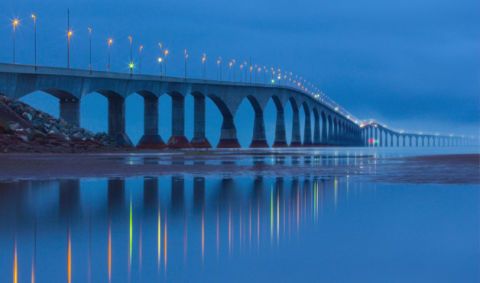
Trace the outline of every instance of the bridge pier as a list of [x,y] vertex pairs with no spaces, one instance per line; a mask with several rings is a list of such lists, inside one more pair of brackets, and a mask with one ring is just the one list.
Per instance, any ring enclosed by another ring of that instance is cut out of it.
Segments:
[[184,109],[185,111],[184,102],[184,96],[180,95],[171,95],[172,103],[172,135],[168,141],[168,148],[187,148],[191,146],[184,134]]
[[320,129],[320,117],[318,113],[316,112],[314,112],[314,120],[315,118],[314,125],[314,131],[313,144],[318,146],[319,145],[321,144]]
[[263,114],[263,110],[255,108],[254,106],[255,112],[254,125],[253,132],[253,136],[252,141],[250,145],[251,148],[267,148],[269,147],[266,141],[265,130]]
[[140,140],[137,147],[141,148],[158,149],[165,148],[165,144],[161,138],[158,133],[158,97],[154,96],[144,96],[144,134]]
[[299,111],[298,108],[294,107],[292,107],[292,114],[293,118],[292,125],[292,136],[290,146],[292,147],[296,147],[301,146],[300,131]]
[[233,116],[229,113],[228,114],[224,113],[223,116],[223,120],[222,124],[220,140],[217,146],[217,148],[240,148],[240,145],[237,139],[236,132],[236,128],[234,122]]
[[132,147],[133,145],[125,131],[125,100],[123,97],[111,95],[112,96],[108,96],[108,133],[111,137],[115,139],[117,145],[121,146]]
[[321,118],[322,116],[322,121],[321,138],[321,143],[323,144],[327,144],[327,121],[326,116],[322,111]]
[[304,137],[303,146],[312,146],[312,142],[311,123],[311,118],[310,111],[308,110],[305,111],[304,131]]
[[286,137],[285,123],[284,112],[283,108],[279,110],[277,106],[276,126],[275,129],[275,138],[274,142],[273,147],[285,147],[287,146]]
[[70,124],[77,126],[81,125],[80,124],[80,103],[78,99],[76,98],[63,98],[61,99],[60,100],[60,118],[61,118]]
[[192,147],[197,148],[211,148],[211,144],[209,142],[206,138],[205,133],[205,108],[206,110],[205,101],[205,97],[201,95],[195,95],[194,98],[194,135],[190,143]]

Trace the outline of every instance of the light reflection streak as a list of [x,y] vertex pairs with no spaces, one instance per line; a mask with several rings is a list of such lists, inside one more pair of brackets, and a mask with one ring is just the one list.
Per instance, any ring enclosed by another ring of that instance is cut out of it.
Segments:
[[18,265],[17,248],[17,242],[15,238],[14,245],[14,249],[13,266],[13,283],[18,283]]
[[205,256],[205,213],[203,207],[202,210],[201,227],[201,247],[202,259],[202,263],[204,262]]
[[112,243],[111,228],[111,224],[109,220],[108,229],[107,250],[107,261],[108,277],[108,281],[111,282],[112,272]]
[[67,233],[67,282],[70,283],[71,283],[72,277],[72,254],[71,237],[70,228],[68,228]]
[[161,268],[160,267],[161,256],[162,244],[162,233],[161,216],[161,212],[159,208],[157,218],[157,269]]
[[164,227],[164,269],[166,273],[167,267],[167,245],[168,239],[167,220],[167,215],[165,212]]
[[[270,187],[270,192],[258,190],[250,196],[246,193],[247,198],[228,199],[227,206],[220,205],[214,206],[203,205],[199,211],[197,205],[193,214],[189,212],[190,206],[184,206],[183,218],[170,218],[170,236],[173,240],[170,258],[170,270],[182,264],[181,236],[183,232],[183,264],[190,263],[190,257],[203,265],[207,261],[206,256],[216,248],[217,258],[228,255],[236,255],[248,253],[258,247],[271,245],[275,247],[290,239],[295,239],[295,228],[299,229],[319,222],[319,217],[325,209],[333,209],[332,205],[324,207],[324,201],[328,200],[335,205],[345,197],[339,187],[339,182],[346,180],[339,177],[328,179],[307,176],[284,183],[282,179],[275,179],[276,184]],[[150,203],[150,218],[145,218],[146,213],[139,213],[135,221],[139,223],[138,242],[134,243],[134,234],[133,203],[131,195],[130,200],[122,206],[123,212],[121,216],[123,236],[117,234],[113,231],[112,220],[108,219],[108,229],[107,244],[107,264],[108,282],[112,282],[113,272],[113,238],[119,237],[120,249],[124,251],[121,261],[125,263],[125,257],[128,256],[128,274],[133,281],[148,270],[150,259],[154,271],[156,259],[158,275],[161,268],[167,271],[168,248],[168,235],[167,210],[160,210],[161,199],[156,207]],[[78,258],[85,258],[75,275],[90,278],[90,264],[96,267],[95,248],[90,260],[90,248],[80,252],[81,243]],[[73,263],[71,226],[67,228],[67,282],[78,281],[72,274]],[[33,283],[41,276],[42,271],[36,267],[35,250],[32,257],[25,266],[27,280]],[[93,216],[88,223],[88,243],[95,243],[96,226],[89,227],[97,222]],[[18,268],[23,269],[22,265],[18,266],[17,243],[15,243],[14,254],[14,277],[18,278]],[[129,229],[128,255],[125,251],[125,225],[127,221],[127,212]],[[138,268],[133,263],[133,245],[138,246]],[[334,189],[333,195],[326,192],[325,181]],[[188,222],[193,220],[190,231],[195,234],[188,237]],[[104,262],[105,246],[102,246],[101,261]],[[126,272],[120,263],[116,272]],[[195,248],[188,253],[188,245]],[[78,270],[83,270],[83,275],[79,275]],[[104,229],[100,236],[104,240]],[[93,274],[93,281],[99,275]],[[147,247],[151,247],[153,251],[149,252]],[[286,189],[286,183],[292,186]],[[217,196],[213,193],[208,198]],[[213,225],[206,227],[207,222]],[[213,241],[207,243],[207,238]],[[197,254],[200,249],[201,257]],[[151,219],[150,223],[144,219]],[[164,268],[160,267],[164,261]],[[156,251],[153,250],[156,243]],[[147,250],[143,250],[144,244]],[[184,226],[182,231],[182,220]]]
[[129,251],[128,266],[128,270],[130,274],[132,261],[133,245],[133,211],[132,200],[130,200],[129,211]]

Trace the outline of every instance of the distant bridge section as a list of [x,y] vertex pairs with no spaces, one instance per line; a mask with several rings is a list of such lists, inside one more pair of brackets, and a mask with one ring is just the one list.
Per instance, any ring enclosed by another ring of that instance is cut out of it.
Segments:
[[370,147],[435,147],[458,146],[476,145],[476,139],[463,136],[447,135],[423,133],[423,132],[416,133],[410,132],[406,132],[402,130],[395,130],[388,127],[373,120],[362,122],[360,124],[362,140],[364,145]]

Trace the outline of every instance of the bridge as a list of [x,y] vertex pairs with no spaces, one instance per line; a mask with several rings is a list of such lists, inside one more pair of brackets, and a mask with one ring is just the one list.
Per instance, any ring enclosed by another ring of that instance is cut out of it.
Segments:
[[[253,137],[249,147],[256,148],[268,148],[264,120],[264,110],[270,99],[274,102],[276,110],[276,123],[273,147],[327,146],[411,146],[461,145],[471,141],[461,137],[446,135],[427,135],[399,132],[388,128],[376,122],[365,122],[358,120],[341,107],[333,103],[318,93],[314,93],[303,87],[294,87],[289,85],[209,80],[111,72],[12,64],[0,64],[0,94],[13,99],[18,99],[36,91],[42,91],[55,97],[59,100],[60,118],[75,125],[80,125],[80,100],[88,94],[96,92],[106,97],[108,101],[108,134],[115,139],[118,145],[133,146],[125,131],[125,100],[130,95],[136,93],[144,98],[144,133],[137,146],[141,148],[157,149],[166,147],[173,148],[208,148],[212,147],[205,134],[205,103],[207,98],[213,101],[223,117],[220,140],[216,148],[240,148],[234,117],[241,103],[247,98],[255,112],[254,118]],[[170,95],[172,102],[172,134],[165,144],[159,134],[158,123],[159,96]],[[185,136],[185,98],[188,94],[194,97],[194,134],[190,142]],[[288,103],[292,109],[292,128],[290,144],[287,144],[284,110]],[[300,132],[300,111],[304,112],[304,132]]]

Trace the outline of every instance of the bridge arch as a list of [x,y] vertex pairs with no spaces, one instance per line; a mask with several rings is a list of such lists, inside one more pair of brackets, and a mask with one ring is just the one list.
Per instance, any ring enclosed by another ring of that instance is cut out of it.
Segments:
[[233,114],[223,100],[215,94],[210,94],[206,96],[208,96],[215,104],[222,115],[223,120],[222,123],[219,143],[217,144],[217,148],[241,148],[237,138],[237,131],[235,126]]
[[[41,105],[35,101],[39,94],[47,95],[54,98],[58,106],[58,117],[62,119],[71,124],[79,126],[80,122],[80,105],[79,98],[72,93],[68,91],[62,89],[54,88],[44,88],[28,93],[23,93],[17,98],[31,105],[35,108],[42,109]],[[44,102],[42,99],[42,105]]]

